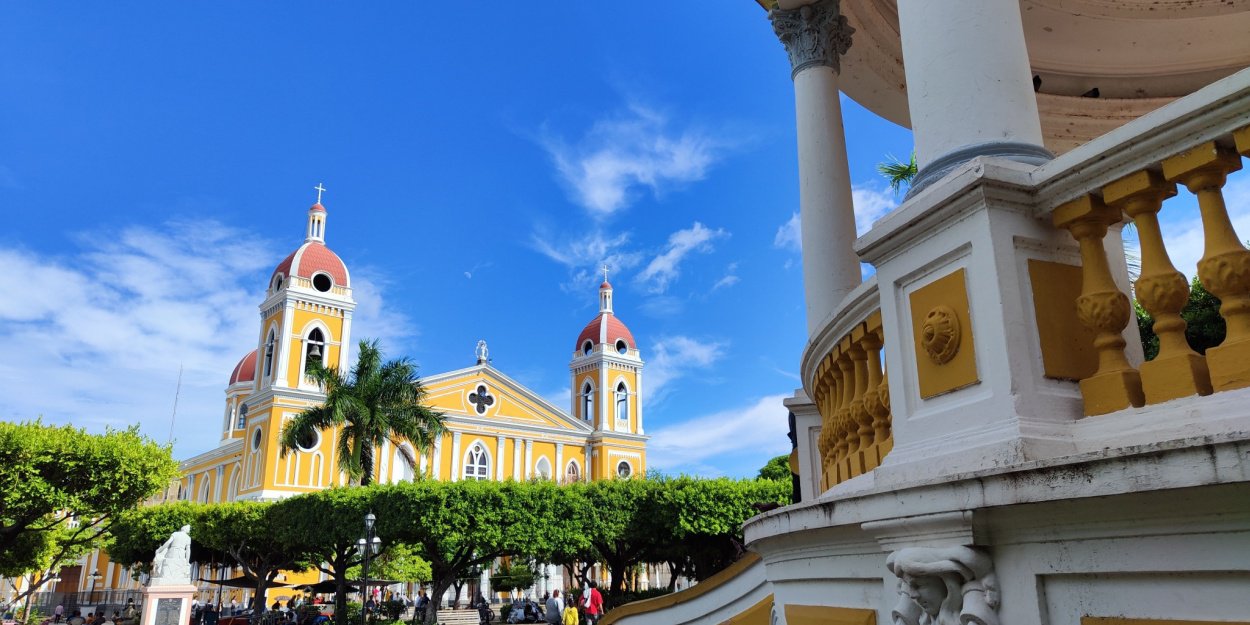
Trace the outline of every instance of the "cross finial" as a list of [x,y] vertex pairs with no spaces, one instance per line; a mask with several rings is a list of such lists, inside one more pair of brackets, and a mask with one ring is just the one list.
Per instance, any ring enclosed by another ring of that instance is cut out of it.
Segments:
[[605,283],[609,282],[608,281],[609,265],[605,263],[603,266],[604,280]]
[[314,188],[317,192],[317,204],[321,204],[322,193],[326,190],[322,183],[320,183]]

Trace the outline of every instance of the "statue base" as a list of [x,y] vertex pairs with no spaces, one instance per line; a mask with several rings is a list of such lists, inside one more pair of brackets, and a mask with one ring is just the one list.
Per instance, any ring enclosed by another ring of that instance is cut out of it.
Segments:
[[142,614],[138,625],[185,625],[190,622],[192,600],[198,590],[196,586],[189,584],[148,586],[143,589],[143,597]]

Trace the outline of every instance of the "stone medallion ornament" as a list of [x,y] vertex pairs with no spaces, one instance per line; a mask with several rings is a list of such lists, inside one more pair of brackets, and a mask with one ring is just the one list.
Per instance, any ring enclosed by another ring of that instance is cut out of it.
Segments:
[[931,361],[939,365],[949,362],[958,352],[961,336],[960,324],[957,316],[953,309],[944,305],[938,305],[928,312],[922,326],[921,344]]
[[190,583],[191,576],[190,559],[191,539],[189,535],[190,525],[185,525],[176,531],[156,550],[153,562],[152,573],[149,586],[185,585]]
[[887,568],[899,578],[899,599],[891,614],[893,625],[1000,625],[997,610],[999,603],[998,589],[991,559],[988,555],[974,547],[954,546],[941,548],[913,547],[901,549],[891,554],[887,560]]

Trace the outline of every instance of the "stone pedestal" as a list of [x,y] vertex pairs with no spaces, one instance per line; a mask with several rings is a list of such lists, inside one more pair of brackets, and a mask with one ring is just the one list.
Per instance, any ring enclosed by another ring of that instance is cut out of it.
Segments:
[[191,601],[198,587],[190,584],[170,585],[150,586],[143,589],[143,601],[140,625],[187,625],[190,621]]

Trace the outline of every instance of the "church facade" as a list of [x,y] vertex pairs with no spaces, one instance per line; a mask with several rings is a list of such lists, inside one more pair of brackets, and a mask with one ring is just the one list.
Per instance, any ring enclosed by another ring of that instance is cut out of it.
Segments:
[[[578,333],[569,361],[570,406],[559,407],[492,366],[485,341],[479,341],[471,366],[424,377],[427,404],[445,415],[445,433],[424,451],[402,441],[403,450],[387,444],[375,453],[374,481],[393,484],[423,475],[435,479],[519,480],[548,479],[563,483],[644,475],[647,468],[642,399],[644,362],[633,335],[613,311],[613,290],[606,278],[599,288],[599,313]],[[308,210],[304,242],[274,268],[259,307],[257,345],[234,366],[226,383],[218,446],[181,462],[182,475],[157,501],[185,500],[206,503],[252,500],[269,501],[350,483],[338,467],[336,430],[326,430],[284,455],[279,441],[282,428],[302,411],[320,404],[326,397],[306,373],[314,361],[345,371],[351,367],[352,321],[355,305],[348,266],[325,243],[327,212],[319,201]],[[128,569],[110,562],[106,552],[98,551],[85,557],[76,574],[64,571],[57,592],[88,592],[88,578],[98,572],[93,591],[139,588]],[[316,572],[287,574],[288,583],[317,582]],[[560,572],[552,566],[546,577],[555,588]]]

